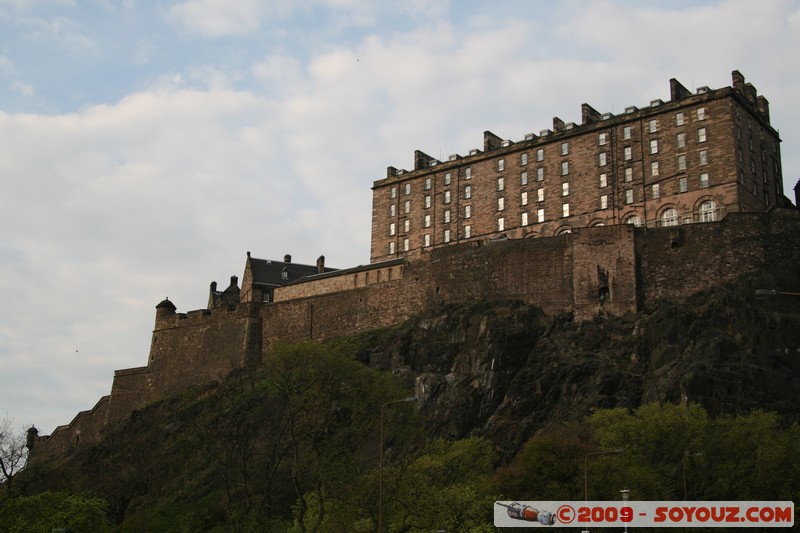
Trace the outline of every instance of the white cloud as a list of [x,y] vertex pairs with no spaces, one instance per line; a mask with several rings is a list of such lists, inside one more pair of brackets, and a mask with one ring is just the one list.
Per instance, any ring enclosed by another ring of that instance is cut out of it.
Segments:
[[188,30],[207,37],[219,37],[229,35],[247,35],[259,29],[265,17],[270,13],[281,13],[280,7],[283,3],[258,0],[187,0],[168,8],[167,15],[169,19],[182,25]]
[[35,90],[33,86],[20,81],[15,81],[10,85],[10,89],[24,97],[31,97],[35,95]]

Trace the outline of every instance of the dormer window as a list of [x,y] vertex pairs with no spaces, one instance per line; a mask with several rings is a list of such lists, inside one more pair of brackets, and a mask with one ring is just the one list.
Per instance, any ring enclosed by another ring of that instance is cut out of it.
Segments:
[[285,266],[282,270],[281,275],[284,280],[288,279],[288,271],[286,267]]

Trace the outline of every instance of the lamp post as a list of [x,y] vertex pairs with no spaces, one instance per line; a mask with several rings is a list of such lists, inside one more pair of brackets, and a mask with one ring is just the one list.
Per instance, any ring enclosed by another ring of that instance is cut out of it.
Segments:
[[602,451],[592,452],[585,454],[584,475],[584,498],[587,503],[588,501],[588,460],[590,456],[609,455],[616,454],[620,454],[624,452],[624,448],[617,448],[619,449]]
[[[628,489],[622,489],[620,492],[622,496],[623,506],[623,508],[627,507],[627,502],[628,504],[630,494],[630,490]],[[628,529],[628,522],[625,522],[624,529],[625,533],[627,533]]]
[[[593,452],[585,453],[584,464],[584,499],[588,504],[588,460],[590,456],[609,455],[616,454],[620,454],[624,452],[624,448],[618,448],[619,449]],[[583,533],[588,533],[588,530],[583,530]]]
[[380,428],[379,432],[380,436],[379,448],[380,452],[379,469],[379,503],[378,526],[378,533],[383,533],[383,474],[384,452],[384,416],[385,408],[392,404],[417,401],[415,396],[405,398],[384,403],[381,407],[380,418]]
[[773,289],[757,289],[755,292],[755,298],[763,300],[779,295],[794,296],[800,296],[800,293],[796,292],[790,292],[780,291]]
[[702,456],[704,452],[689,453],[687,449],[684,454],[683,459],[683,496],[684,501],[687,501],[687,480],[686,480],[687,462],[688,458],[693,457]]

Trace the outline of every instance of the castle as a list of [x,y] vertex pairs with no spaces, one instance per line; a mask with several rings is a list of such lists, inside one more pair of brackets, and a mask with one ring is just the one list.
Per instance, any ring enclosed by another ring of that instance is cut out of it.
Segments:
[[513,299],[538,306],[550,314],[570,312],[579,320],[634,311],[659,298],[681,299],[800,252],[800,214],[783,195],[778,134],[769,124],[768,103],[735,71],[732,87],[716,90],[702,88],[694,95],[671,79],[671,102],[653,101],[647,109],[628,108],[623,116],[600,115],[585,103],[580,127],[554,119],[554,128],[512,144],[486,131],[484,149],[441,163],[418,151],[412,173],[389,168],[387,179],[374,182],[371,263],[344,269],[327,268],[321,255],[314,265],[295,263],[289,254],[280,261],[246,257],[241,288],[237,275],[223,291],[211,282],[207,308],[180,314],[168,298],[158,303],[147,366],[115,371],[111,393],[48,436],[31,436],[33,462],[67,453],[100,438],[104,429],[152,401],[225,376],[235,369],[262,362],[276,343],[327,339],[395,325],[425,310],[444,305]]

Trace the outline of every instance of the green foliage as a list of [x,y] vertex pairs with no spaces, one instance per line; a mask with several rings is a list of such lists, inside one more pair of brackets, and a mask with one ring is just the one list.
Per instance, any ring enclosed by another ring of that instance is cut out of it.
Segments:
[[407,462],[390,470],[386,476],[385,493],[387,530],[417,532],[443,530],[452,531],[480,531],[492,526],[492,502],[497,499],[498,493],[491,476],[496,458],[492,444],[483,438],[471,438],[465,440],[450,442],[438,440],[432,442]]
[[101,498],[55,492],[46,492],[35,495],[8,498],[0,502],[0,531],[25,533],[39,531],[49,532],[57,528],[65,529],[72,533],[101,533],[111,531],[112,527],[106,517],[107,503]]

